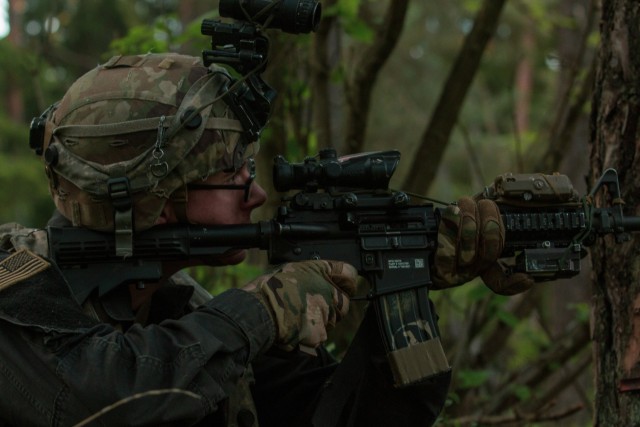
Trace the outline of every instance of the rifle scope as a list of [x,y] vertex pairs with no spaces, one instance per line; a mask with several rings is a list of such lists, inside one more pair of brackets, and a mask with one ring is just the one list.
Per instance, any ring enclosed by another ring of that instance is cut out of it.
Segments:
[[400,159],[400,152],[396,150],[373,152],[338,158],[335,150],[330,148],[319,151],[318,157],[308,157],[301,163],[290,163],[282,156],[274,157],[273,176],[273,181],[275,189],[280,192],[296,189],[315,191],[320,188],[325,189],[347,189],[351,188],[364,189],[386,189]]
[[321,4],[314,0],[220,0],[219,7],[220,16],[245,21],[255,22],[264,25],[268,28],[280,29],[285,32],[294,34],[314,32],[320,22],[321,14]]

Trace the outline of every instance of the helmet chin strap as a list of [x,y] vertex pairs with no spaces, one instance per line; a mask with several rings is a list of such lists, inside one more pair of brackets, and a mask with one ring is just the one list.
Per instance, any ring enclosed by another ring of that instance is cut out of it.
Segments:
[[114,208],[115,248],[116,256],[121,256],[125,258],[133,255],[133,232],[134,228],[133,221],[133,205],[128,177],[120,177],[118,178],[110,178],[107,182],[108,193]]
[[188,223],[187,213],[186,211],[188,198],[188,194],[186,184],[175,190],[170,196],[169,200],[171,201],[174,211],[176,218],[179,222]]

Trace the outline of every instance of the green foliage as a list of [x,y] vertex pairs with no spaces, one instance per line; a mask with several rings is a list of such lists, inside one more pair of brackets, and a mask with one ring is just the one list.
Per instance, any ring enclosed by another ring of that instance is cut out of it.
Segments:
[[111,41],[110,48],[113,54],[118,54],[127,55],[153,52],[154,53],[167,52],[176,39],[175,25],[171,26],[171,22],[175,22],[175,15],[172,14],[156,18],[152,25],[145,24],[132,27],[125,36]]
[[217,17],[217,13],[207,13],[207,14],[193,21],[186,26],[181,33],[175,35],[175,40],[176,44],[182,46],[187,44],[195,46],[192,53],[194,55],[199,55],[203,49],[209,49],[211,40],[209,36],[202,35],[201,28],[202,19],[212,19]]
[[264,268],[261,266],[252,265],[246,262],[238,265],[219,267],[194,267],[189,269],[189,274],[193,277],[206,289],[215,296],[227,289],[240,287],[252,280],[264,272]]
[[491,376],[491,372],[486,370],[477,370],[463,369],[456,372],[458,380],[458,388],[463,389],[477,388],[483,385]]
[[[63,42],[66,47],[77,54],[101,55],[106,48],[114,38],[124,35],[127,30],[122,15],[117,7],[114,7],[113,0],[95,0],[91,1],[79,1],[72,16],[70,18],[69,24],[73,26],[73,31],[67,31]],[[91,43],[86,42],[91,39]]]
[[475,303],[485,299],[486,297],[491,295],[491,291],[478,279],[474,279],[474,280],[468,283],[467,286],[458,288],[457,289],[465,292],[465,299],[472,303]]
[[587,303],[572,303],[568,305],[568,310],[574,311],[575,315],[575,319],[579,322],[583,323],[587,323],[590,321],[591,313],[591,306]]
[[529,400],[531,399],[533,394],[531,389],[528,387],[524,385],[521,384],[517,384],[513,387],[515,395],[517,396],[519,400],[524,402]]
[[537,323],[530,321],[519,321],[513,327],[513,332],[509,342],[510,357],[509,355],[508,368],[515,369],[526,366],[536,359],[548,348],[551,343],[546,331],[540,327]]
[[208,46],[210,39],[200,33],[201,18],[190,23],[184,29],[175,13],[169,13],[156,17],[151,25],[145,23],[133,26],[128,31],[123,37],[112,39],[109,47],[112,55],[120,54],[125,55],[153,52],[157,53],[182,50],[182,46],[189,44],[194,46],[192,54],[197,55]]
[[48,186],[41,162],[32,155],[28,157],[21,155],[0,153],[0,188],[4,189],[0,194],[0,223],[15,222],[34,227],[43,227],[53,211],[53,204],[48,193]]
[[346,34],[357,41],[365,43],[371,43],[374,36],[374,30],[363,20],[359,14],[359,10],[361,5],[361,0],[338,0],[334,6],[326,9],[323,13],[326,16],[337,16],[339,19]]
[[[3,73],[10,73],[19,76],[19,73],[23,71],[20,62],[21,51],[14,46],[6,38],[0,40],[0,63]],[[19,81],[10,81],[7,79],[0,80],[0,89],[6,92],[9,85],[22,83]]]
[[[29,129],[22,123],[17,123],[14,121],[9,119],[5,116],[0,116],[0,153],[11,154],[20,157],[24,157],[29,154],[34,155],[28,152],[27,147],[28,142],[26,136]],[[34,159],[36,157],[32,157],[30,160]]]
[[[60,1],[28,0],[23,25],[41,29],[25,36],[25,46],[17,48],[0,39],[0,89],[7,93],[12,86],[20,87],[25,105],[24,121],[8,119],[5,109],[0,109],[0,183],[5,189],[0,196],[0,222],[17,221],[34,226],[43,226],[53,209],[41,163],[27,148],[28,120],[60,97],[76,76],[113,54],[178,51],[196,54],[208,45],[210,38],[200,35],[200,17],[190,23],[179,22],[176,0],[134,0]],[[557,56],[556,28],[576,28],[576,21],[557,14],[555,1],[526,2],[521,0],[507,3],[498,32],[489,46],[464,106],[430,196],[447,201],[476,192],[501,172],[515,171],[518,158],[540,142],[539,134],[550,121],[557,90],[559,70],[549,66],[549,58]],[[482,0],[466,0],[462,2],[410,2],[407,23],[394,53],[377,79],[367,133],[367,150],[398,149],[404,154],[393,182],[400,182],[432,114],[447,75]],[[510,298],[496,296],[478,280],[463,286],[431,294],[439,315],[443,342],[449,356],[458,356],[452,349],[463,353],[454,373],[459,388],[451,392],[447,405],[453,411],[468,401],[477,406],[510,371],[530,365],[552,343],[542,325],[531,318],[521,319],[514,316]],[[298,161],[317,150],[317,132],[308,125],[314,101],[308,77],[311,37],[285,37],[276,47],[270,67],[274,76],[283,80],[279,95],[285,112],[270,121],[285,128],[281,134],[268,127],[262,141],[281,147],[287,158]],[[388,1],[360,0],[339,0],[335,6],[322,11],[325,16],[336,16],[339,23],[330,51],[335,65],[329,70],[333,93],[339,94],[330,105],[337,130],[343,126],[344,98],[342,92],[346,69],[350,70],[350,54],[359,45],[371,43]],[[514,135],[514,80],[518,62],[523,58],[522,37],[526,28],[533,28],[536,46],[532,53],[533,91],[529,108],[530,129],[522,135]],[[243,285],[263,272],[263,266],[245,263],[222,268],[196,267],[188,271],[215,295],[226,289]],[[492,354],[477,356],[478,347],[499,327],[510,335],[504,347],[492,349]],[[569,306],[578,321],[587,322],[590,311],[586,302]],[[521,384],[513,384],[513,392],[521,402],[533,398],[536,392]],[[473,312],[485,310],[490,320],[482,324],[469,324]],[[468,330],[473,334],[461,350],[455,346]],[[60,24],[56,31],[44,31],[54,17]],[[598,45],[598,35],[594,31],[588,43],[591,48]],[[271,141],[275,134],[284,135],[281,141]],[[482,367],[470,364],[475,356]],[[344,331],[347,342],[354,331]]]
[[503,309],[504,303],[502,303],[497,310],[496,314],[496,318],[511,328],[515,328],[520,324],[521,320],[508,310]]

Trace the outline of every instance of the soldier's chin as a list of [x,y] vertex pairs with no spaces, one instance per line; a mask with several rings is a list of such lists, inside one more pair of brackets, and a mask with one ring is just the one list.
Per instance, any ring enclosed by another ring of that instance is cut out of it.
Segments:
[[234,265],[239,263],[245,260],[247,254],[247,250],[235,250],[225,254],[214,257],[213,256],[211,260],[208,264],[215,266],[228,265]]

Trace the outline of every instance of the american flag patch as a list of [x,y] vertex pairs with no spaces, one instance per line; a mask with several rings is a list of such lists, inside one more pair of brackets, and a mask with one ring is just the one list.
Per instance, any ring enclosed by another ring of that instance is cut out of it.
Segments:
[[0,291],[14,284],[25,280],[50,267],[50,263],[26,249],[22,249],[11,255],[0,262]]

